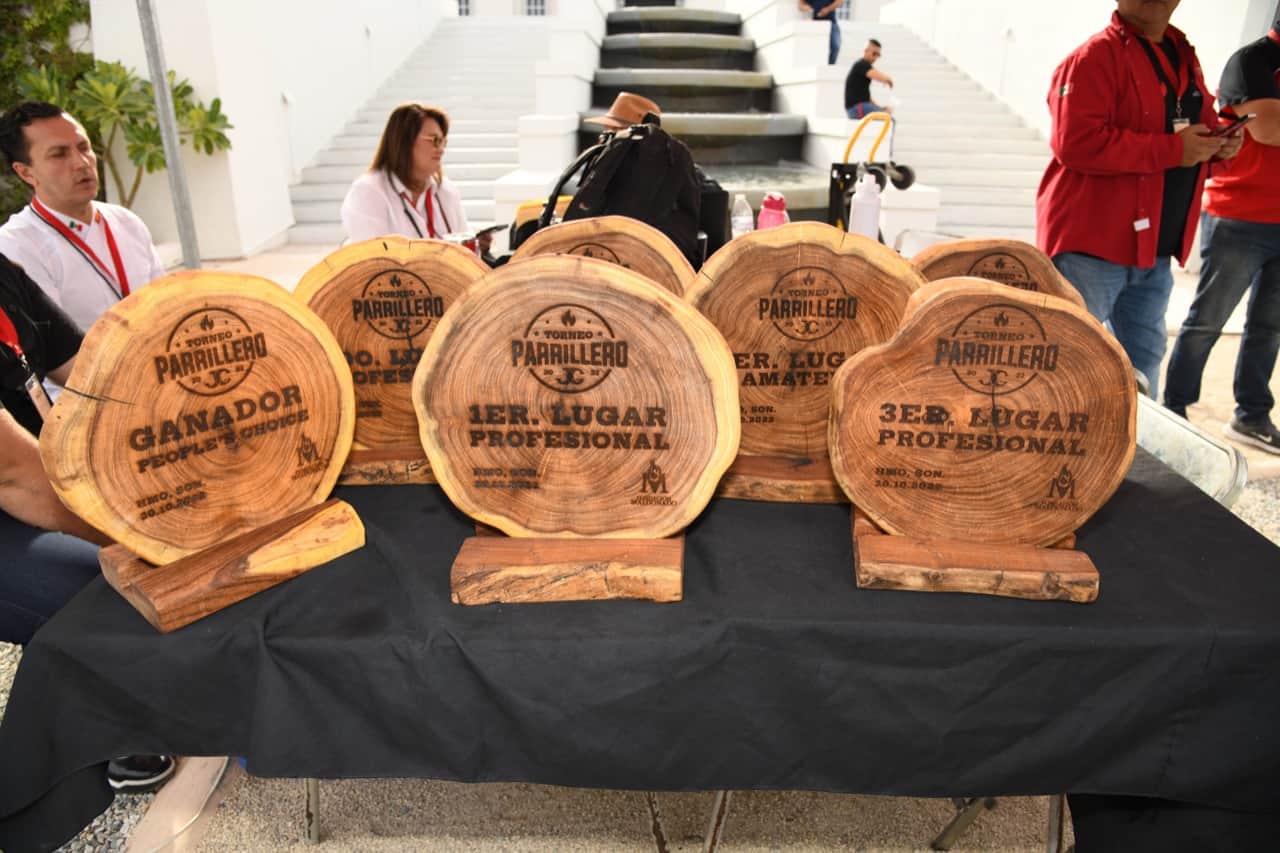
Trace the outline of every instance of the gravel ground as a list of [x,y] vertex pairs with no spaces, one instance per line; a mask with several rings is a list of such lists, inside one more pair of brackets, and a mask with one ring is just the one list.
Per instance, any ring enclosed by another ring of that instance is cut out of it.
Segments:
[[[521,850],[530,853],[600,850],[652,850],[647,811],[640,794],[501,784],[472,785],[414,780],[352,780],[323,782],[321,816],[326,831],[324,844],[307,850],[401,850],[411,837],[415,849],[465,851]],[[735,852],[775,850],[784,842],[789,853],[845,848],[915,850],[905,839],[920,839],[920,850],[951,816],[947,801],[747,791],[734,796],[729,827]],[[302,786],[298,781],[245,778],[223,803],[199,849],[203,851],[244,850],[286,850],[300,847]],[[996,811],[979,820],[956,849],[1008,850],[1041,849],[1045,809],[1042,798],[1003,799]],[[150,795],[117,797],[113,805],[62,850],[71,853],[122,852],[129,833],[154,798]],[[706,794],[663,794],[660,802],[672,853],[699,850],[709,801]],[[1280,478],[1249,483],[1232,511],[1280,546]],[[0,643],[0,720],[21,658],[21,647]]]

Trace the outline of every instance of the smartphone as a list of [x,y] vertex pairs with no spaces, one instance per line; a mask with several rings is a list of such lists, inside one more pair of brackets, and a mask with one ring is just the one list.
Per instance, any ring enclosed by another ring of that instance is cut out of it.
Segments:
[[1257,117],[1255,113],[1250,113],[1236,119],[1230,123],[1212,130],[1209,135],[1213,137],[1218,137],[1231,135]]

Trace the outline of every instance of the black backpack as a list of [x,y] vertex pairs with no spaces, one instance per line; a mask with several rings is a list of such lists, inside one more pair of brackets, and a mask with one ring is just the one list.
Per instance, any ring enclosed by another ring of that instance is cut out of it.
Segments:
[[704,254],[698,238],[701,209],[702,188],[688,147],[655,124],[639,124],[609,135],[580,155],[561,176],[552,192],[538,228],[550,224],[555,199],[563,187],[579,169],[584,169],[577,191],[564,214],[564,221],[608,215],[628,216],[653,226],[670,238],[696,270],[701,264]]

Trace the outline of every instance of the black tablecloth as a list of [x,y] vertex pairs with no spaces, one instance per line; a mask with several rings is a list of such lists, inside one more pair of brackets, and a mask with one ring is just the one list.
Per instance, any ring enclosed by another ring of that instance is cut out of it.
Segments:
[[848,507],[715,500],[688,532],[682,603],[598,602],[462,607],[449,603],[449,563],[472,526],[434,486],[339,489],[366,522],[367,547],[165,637],[160,635],[99,579],[41,630],[24,655],[0,735],[0,839],[52,838],[71,812],[74,788],[97,783],[68,774],[118,754],[144,752],[246,756],[251,773],[269,776],[360,777],[405,776],[662,790],[777,788],[931,796],[1074,792],[1158,797],[1230,809],[1280,812],[1280,677],[1280,551],[1164,466],[1142,452],[1122,487],[1078,537],[1102,574],[1100,598],[1090,606],[963,595],[858,590],[853,580]]

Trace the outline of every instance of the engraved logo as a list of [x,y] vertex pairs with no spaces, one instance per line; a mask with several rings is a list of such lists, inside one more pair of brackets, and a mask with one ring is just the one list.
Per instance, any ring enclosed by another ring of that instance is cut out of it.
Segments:
[[234,389],[249,375],[255,362],[268,354],[264,333],[253,333],[246,321],[236,313],[224,308],[208,307],[189,313],[176,324],[167,342],[165,354],[153,357],[158,385],[174,380],[187,391],[203,396],[217,396]]
[[1076,479],[1065,464],[1061,471],[1050,483],[1047,498],[1075,499],[1075,491]]
[[649,465],[641,475],[641,493],[667,494],[666,478],[661,468],[655,461],[651,461]]
[[973,311],[958,324],[950,336],[937,339],[934,365],[949,367],[957,379],[970,390],[993,397],[1021,390],[1041,373],[1056,371],[1059,355],[1059,346],[1048,342],[1043,327],[1035,316],[1021,307],[1009,304],[994,304]]
[[631,505],[676,506],[676,501],[668,495],[666,475],[656,461],[651,461],[645,470],[641,473],[639,494],[634,495],[631,501]]
[[513,367],[525,367],[540,384],[558,393],[580,393],[596,387],[608,377],[614,369],[625,369],[628,365],[628,345],[626,341],[617,339],[609,323],[597,312],[578,304],[558,304],[547,308],[538,313],[526,328],[523,338],[511,340],[511,363]]
[[1011,254],[1000,252],[996,252],[984,256],[976,261],[968,271],[968,275],[979,277],[1024,290],[1039,291],[1037,283],[1033,280],[1025,264]]
[[408,270],[397,269],[380,271],[366,283],[359,298],[351,301],[353,320],[364,322],[376,333],[388,338],[409,341],[428,329],[432,321],[442,316],[445,310],[444,298],[433,294],[424,280]]
[[301,467],[321,461],[318,447],[312,439],[304,433],[296,450],[297,460],[296,466]]
[[776,282],[768,297],[759,298],[757,304],[758,319],[771,321],[779,332],[792,339],[809,342],[821,339],[829,335],[845,320],[855,320],[857,311],[857,298],[849,295],[839,280],[828,271],[814,267],[800,267],[785,274]]

